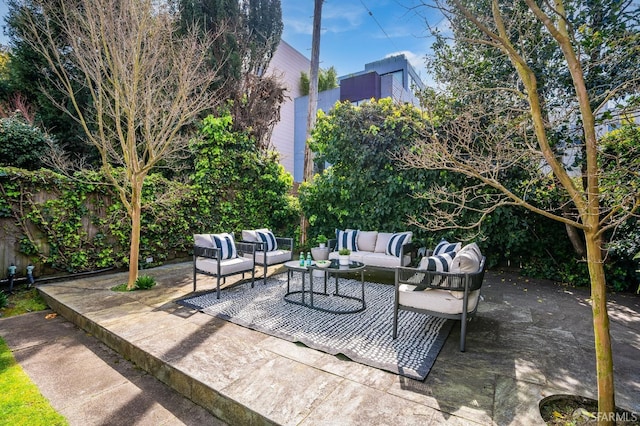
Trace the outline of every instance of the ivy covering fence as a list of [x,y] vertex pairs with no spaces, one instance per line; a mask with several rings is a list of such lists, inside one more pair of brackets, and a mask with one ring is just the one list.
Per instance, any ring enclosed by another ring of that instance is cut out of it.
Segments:
[[[298,201],[289,195],[293,179],[278,162],[276,154],[257,151],[246,133],[231,132],[231,117],[227,115],[205,118],[200,135],[190,142],[195,163],[193,175],[185,182],[167,179],[159,173],[151,174],[145,182],[143,197],[142,232],[140,250],[141,265],[148,265],[145,260],[153,259],[149,266],[157,265],[174,258],[187,257],[193,244],[192,234],[204,232],[238,232],[245,227],[269,227],[281,233],[293,234],[299,217]],[[0,167],[0,238],[5,242],[0,250],[0,261],[5,279],[9,263],[26,266],[30,262],[37,266],[36,273],[40,275],[61,272],[79,272],[128,265],[130,224],[126,211],[100,171],[83,171],[67,176],[45,169],[32,171],[11,167]]]

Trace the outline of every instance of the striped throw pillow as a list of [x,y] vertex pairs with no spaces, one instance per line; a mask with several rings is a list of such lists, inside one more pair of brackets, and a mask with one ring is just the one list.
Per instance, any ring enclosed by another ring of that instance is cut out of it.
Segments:
[[352,252],[358,252],[357,240],[358,230],[340,230],[336,229],[337,250],[345,249],[344,248],[348,249]]
[[443,254],[444,253],[457,253],[461,248],[461,242],[455,243],[450,243],[443,239],[436,246],[433,253],[434,256]]
[[235,246],[233,235],[226,233],[220,234],[212,234],[211,237],[215,248],[219,249],[220,255],[220,259],[231,259],[237,257],[237,252]]
[[386,250],[386,254],[391,256],[400,257],[402,248],[403,245],[410,242],[412,234],[411,232],[403,232],[401,233],[396,233],[392,235],[388,242]]
[[421,261],[418,269],[440,272],[450,272],[453,262],[454,257],[456,256],[456,252],[445,252],[439,255],[434,255],[427,257],[423,257]]
[[267,230],[268,231],[255,230],[260,242],[264,243],[265,251],[269,252],[273,251],[277,249],[277,243],[276,239],[274,235],[271,231]]

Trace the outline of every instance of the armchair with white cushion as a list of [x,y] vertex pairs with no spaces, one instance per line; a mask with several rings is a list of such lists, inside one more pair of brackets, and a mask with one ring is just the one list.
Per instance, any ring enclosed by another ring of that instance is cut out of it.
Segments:
[[231,275],[242,274],[242,279],[244,279],[244,274],[251,271],[251,287],[254,288],[256,256],[255,245],[241,242],[235,242],[232,234],[226,233],[220,234],[195,234],[193,256],[194,263],[193,272],[193,290],[196,291],[196,284],[197,274],[200,273],[217,277],[217,282],[216,286],[217,292],[217,298],[220,299],[220,281]]
[[476,313],[480,299],[480,292],[484,277],[485,265],[485,258],[476,244],[472,243],[461,248],[461,243],[451,244],[443,240],[436,247],[432,255],[422,259],[419,268],[397,267],[395,277],[395,293],[393,323],[393,339],[398,338],[398,318],[400,310],[417,312],[439,317],[458,320],[461,322],[460,351],[465,352],[466,328],[468,319]]
[[263,265],[263,283],[266,284],[267,268],[271,266],[284,263],[293,259],[293,253],[294,245],[293,238],[283,237],[276,237],[271,230],[264,228],[263,229],[247,230],[242,230],[242,242],[254,244],[256,248],[255,253],[255,261],[257,265]]

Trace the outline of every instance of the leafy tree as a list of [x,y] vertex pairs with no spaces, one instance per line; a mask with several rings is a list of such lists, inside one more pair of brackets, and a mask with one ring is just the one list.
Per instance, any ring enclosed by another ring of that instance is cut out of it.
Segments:
[[[36,2],[15,0],[7,0],[8,13],[5,19],[7,24],[6,29],[11,44],[10,61],[7,66],[7,79],[5,93],[1,99],[7,104],[17,95],[24,97],[26,103],[32,105],[35,110],[35,123],[54,137],[59,144],[68,154],[87,158],[91,162],[99,161],[97,151],[87,142],[81,125],[69,115],[61,114],[57,105],[64,105],[68,107],[66,94],[52,83],[47,77],[52,71],[47,62],[33,47],[27,39],[29,16],[40,21],[44,18]],[[82,109],[89,108],[90,100],[82,85],[73,81],[76,100]],[[51,24],[50,29],[60,46],[65,45],[66,49],[62,49],[59,53],[63,58],[68,54],[69,50],[60,29]],[[78,77],[78,71],[71,61],[67,61],[68,72]],[[55,8],[61,4],[51,1],[48,6]]]
[[[337,76],[337,72],[333,66],[326,70],[320,69],[318,77],[318,91],[320,92],[338,87]],[[304,95],[308,95],[310,83],[308,74],[304,72],[301,72],[300,82],[301,94]]]
[[[523,207],[580,231],[584,239],[590,279],[597,367],[599,411],[605,413],[615,412],[612,353],[606,299],[606,285],[603,252],[605,234],[636,214],[640,205],[636,191],[609,204],[602,184],[607,181],[608,170],[599,163],[600,145],[595,131],[597,106],[608,100],[588,85],[589,72],[596,69],[582,52],[582,39],[603,45],[598,63],[605,64],[609,61],[619,64],[624,58],[617,55],[617,46],[625,46],[628,39],[637,40],[637,10],[631,2],[622,2],[616,13],[625,19],[625,31],[594,32],[573,13],[593,4],[602,5],[606,2],[580,3],[558,0],[553,5],[529,0],[515,3],[496,0],[480,3],[463,0],[435,1],[438,8],[451,22],[454,34],[453,46],[468,46],[493,57],[505,59],[496,62],[498,69],[492,70],[493,61],[479,62],[487,70],[477,70],[482,78],[476,87],[480,91],[448,111],[431,102],[430,113],[443,118],[421,142],[403,154],[401,160],[405,165],[419,168],[445,170],[466,175],[474,184],[455,193],[436,187],[426,195],[433,201],[432,206],[453,205],[462,210],[472,206],[482,219],[501,206],[511,205]],[[554,149],[554,131],[563,127],[576,129],[584,143],[583,179],[573,179]],[[566,201],[563,206],[539,204],[531,193],[537,186],[532,183],[544,179],[547,171],[553,176],[559,195]],[[445,208],[434,208],[425,225],[431,229],[470,225],[461,223]],[[543,70],[547,76],[566,75],[572,83],[559,96],[567,95],[557,104],[552,97],[558,92],[547,88],[554,86],[548,79],[539,78]],[[532,180],[529,185],[515,187],[504,180],[505,171],[516,168],[528,174]],[[637,79],[613,81],[607,96],[632,90]],[[551,59],[537,61],[535,46],[544,46],[552,52]],[[450,61],[443,68],[450,66],[457,79],[475,75],[461,71]],[[468,204],[468,199],[484,203],[483,209]],[[496,83],[490,84],[491,71],[499,78]],[[491,192],[482,192],[485,187],[492,188]]]
[[411,170],[402,170],[392,162],[391,154],[412,145],[424,129],[424,117],[420,110],[409,104],[403,105],[394,104],[391,99],[371,100],[357,107],[348,102],[337,103],[328,115],[320,112],[312,134],[311,147],[316,154],[315,161],[319,164],[330,163],[329,167],[320,174],[315,175],[310,183],[302,183],[299,194],[304,214],[308,217],[314,236],[320,234],[331,235],[337,226],[393,232],[406,229],[409,215],[424,205],[421,201],[407,197],[410,193],[424,189],[424,182],[432,181],[439,173]]
[[48,147],[54,143],[49,136],[44,133],[38,128],[29,124],[18,115],[14,115],[6,118],[0,118],[0,166],[11,166],[31,170],[39,169],[42,165],[42,159],[45,155]]
[[[89,141],[99,152],[103,168],[126,210],[131,222],[128,288],[134,287],[138,272],[141,226],[142,190],[145,179],[153,167],[184,150],[186,143],[180,132],[201,111],[216,103],[216,96],[206,90],[216,77],[216,70],[203,70],[210,40],[194,33],[177,37],[172,15],[151,0],[90,1],[86,0],[66,1],[53,8],[50,1],[34,1],[42,15],[25,14],[25,38],[52,70],[51,83],[67,96],[67,103],[56,105],[80,123]],[[90,96],[92,108],[86,110],[78,100],[76,88],[79,83]]]
[[[208,51],[210,65],[221,67],[221,78],[213,84],[221,89],[224,98],[233,100],[229,107],[234,118],[233,122],[234,130],[239,132],[249,129],[252,138],[258,148],[264,151],[268,150],[272,129],[279,119],[280,106],[284,100],[284,87],[274,76],[264,77],[263,75],[280,41],[283,28],[280,0],[252,0],[248,1],[230,0],[174,0],[179,16],[180,29],[184,32],[195,26],[203,33],[222,31],[222,35],[212,44]],[[214,105],[206,113],[214,112]]]

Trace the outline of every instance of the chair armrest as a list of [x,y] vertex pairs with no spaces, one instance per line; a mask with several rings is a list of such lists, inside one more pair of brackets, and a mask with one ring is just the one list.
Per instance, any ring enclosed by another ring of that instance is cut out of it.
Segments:
[[[275,237],[278,248],[283,248],[293,252],[294,246],[293,238],[285,237]],[[254,251],[264,251],[264,247],[265,243],[261,241],[260,242],[254,241],[250,241],[242,240],[241,243],[250,244],[254,245]]]
[[278,245],[279,250],[280,248],[288,250],[292,252],[294,251],[294,239],[290,237],[276,237],[276,241]]
[[203,257],[215,259],[219,259],[219,249],[217,248],[205,247],[194,245],[193,249],[194,257]]
[[260,251],[258,246],[264,243],[261,243],[260,243],[240,241],[235,243],[236,249],[238,256],[242,256],[244,254],[252,254],[256,252],[256,251]]
[[410,242],[410,243],[403,244],[401,247],[401,252],[400,259],[403,259],[406,254],[410,255],[411,261],[410,263],[412,263],[416,256],[415,250],[415,246],[414,242]]
[[407,284],[416,286],[418,290],[423,290],[427,288],[448,290],[455,291],[465,291],[470,292],[481,288],[483,281],[485,269],[485,258],[483,257],[478,271],[471,273],[455,273],[431,271],[408,267],[397,267],[395,277],[395,285],[397,289],[401,284]]

